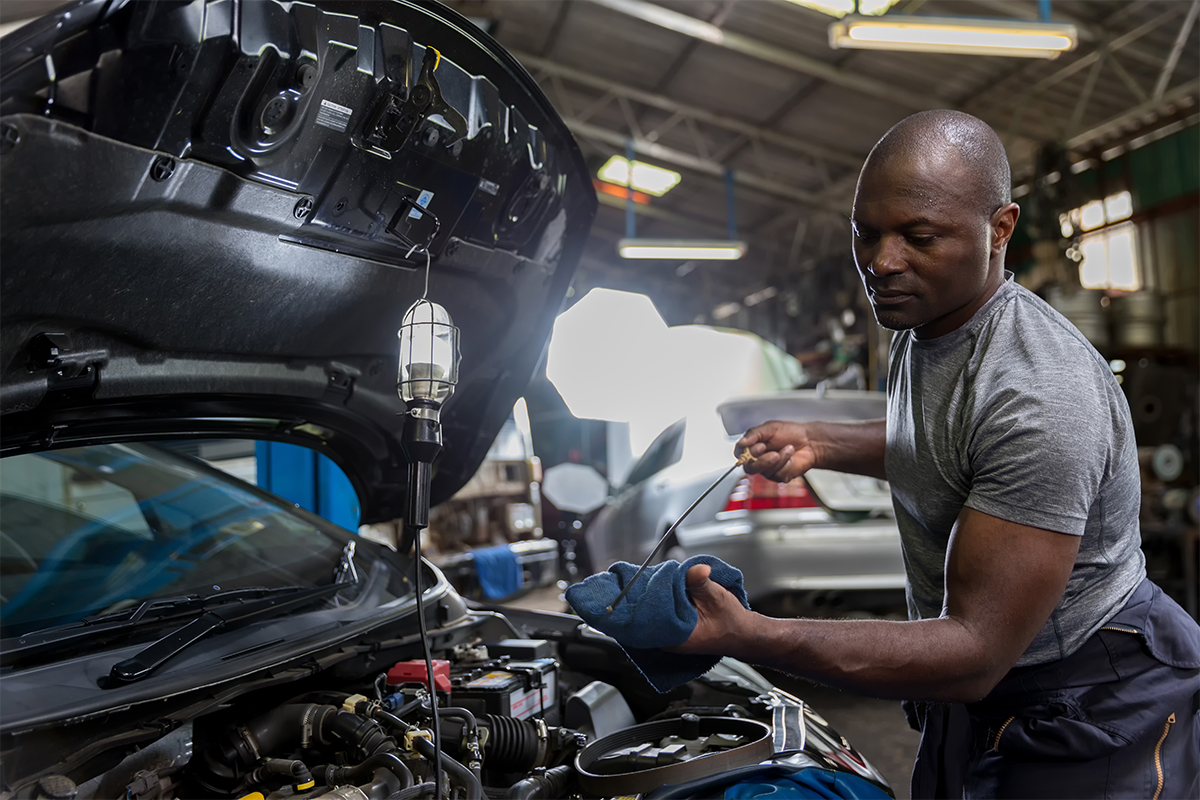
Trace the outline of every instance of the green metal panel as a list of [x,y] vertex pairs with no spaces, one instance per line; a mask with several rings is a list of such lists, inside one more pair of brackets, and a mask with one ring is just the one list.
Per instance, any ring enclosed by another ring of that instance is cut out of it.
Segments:
[[1135,211],[1147,210],[1178,197],[1200,191],[1200,126],[1194,126],[1133,151],[1120,160],[1128,159],[1134,197]]

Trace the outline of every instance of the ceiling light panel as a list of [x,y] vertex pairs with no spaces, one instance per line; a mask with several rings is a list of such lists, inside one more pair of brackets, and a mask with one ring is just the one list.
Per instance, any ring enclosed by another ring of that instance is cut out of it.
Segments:
[[1076,47],[1079,36],[1074,25],[1058,23],[959,17],[884,16],[876,17],[850,15],[831,24],[829,30],[830,44],[832,48],[863,49],[1045,58],[1051,59]]
[[642,239],[621,239],[618,243],[618,251],[621,257],[628,259],[719,260],[738,260],[746,253],[746,243],[741,241],[658,239]]
[[633,190],[660,197],[678,184],[681,179],[680,173],[640,161],[634,161],[632,175],[630,177],[629,162],[622,156],[614,155],[598,170],[598,176],[601,180],[624,187],[632,184]]
[[[836,17],[840,18],[855,12],[855,0],[788,0],[794,4]],[[899,0],[859,0],[857,12],[864,15],[880,15],[884,13],[896,4]]]

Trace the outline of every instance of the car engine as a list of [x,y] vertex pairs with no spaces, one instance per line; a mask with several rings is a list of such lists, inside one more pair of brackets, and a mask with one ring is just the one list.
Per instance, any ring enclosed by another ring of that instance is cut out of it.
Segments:
[[[655,694],[612,640],[568,615],[514,610],[519,624],[495,611],[474,608],[453,624],[454,635],[434,652],[433,666],[444,796],[464,799],[491,798],[605,797],[643,795],[665,784],[683,784],[726,770],[767,761],[850,772],[887,787],[882,777],[812,710],[741,663],[726,660],[700,679],[666,694]],[[220,702],[200,699],[190,706],[202,710],[191,717],[186,709],[153,721],[165,734],[134,746],[90,744],[90,758],[68,760],[9,784],[0,797],[153,800],[193,798],[392,800],[435,796],[435,723],[429,695],[427,662],[410,636],[405,658],[392,661],[388,642],[376,643],[377,653],[347,658],[298,680],[292,679],[243,681],[241,693]],[[109,728],[110,743],[128,737]],[[71,724],[54,736],[70,736]]]

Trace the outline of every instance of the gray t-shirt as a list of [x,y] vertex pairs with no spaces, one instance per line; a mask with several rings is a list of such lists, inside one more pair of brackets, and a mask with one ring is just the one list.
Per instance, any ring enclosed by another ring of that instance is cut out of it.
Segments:
[[909,614],[912,619],[938,618],[944,608],[945,560],[951,529],[964,506],[1015,523],[1082,537],[1076,562],[1060,604],[1016,665],[1040,664],[1068,656],[1120,609],[1145,575],[1139,528],[1140,475],[1129,407],[1107,363],[1064,317],[1010,276],[983,308],[957,330],[935,339],[917,340],[909,330],[894,336],[889,369],[886,467],[907,565]]

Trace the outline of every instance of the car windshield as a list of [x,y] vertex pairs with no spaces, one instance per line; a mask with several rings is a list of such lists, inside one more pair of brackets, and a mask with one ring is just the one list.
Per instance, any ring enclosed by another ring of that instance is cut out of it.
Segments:
[[3,638],[135,605],[145,599],[253,587],[313,586],[331,583],[345,544],[306,517],[203,464],[151,445],[95,445],[8,457],[0,461],[0,624]]

